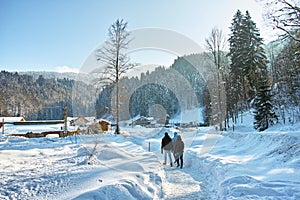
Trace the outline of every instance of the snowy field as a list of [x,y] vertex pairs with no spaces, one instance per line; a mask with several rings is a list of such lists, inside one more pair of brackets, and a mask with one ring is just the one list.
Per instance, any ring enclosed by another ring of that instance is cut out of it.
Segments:
[[185,144],[184,165],[183,169],[162,165],[163,158],[160,152],[160,143],[165,131],[169,131],[171,136],[173,130],[161,128],[122,128],[126,133],[122,135],[109,134],[71,137],[65,138],[44,138],[30,139],[19,137],[12,137],[0,136],[0,199],[74,199],[78,200],[93,199],[204,199],[248,199],[279,200],[300,199],[300,124],[288,127],[280,126],[272,127],[268,131],[260,133],[252,129],[252,122],[247,125],[237,126],[234,133],[230,131],[219,133],[213,128],[202,127],[179,130]]

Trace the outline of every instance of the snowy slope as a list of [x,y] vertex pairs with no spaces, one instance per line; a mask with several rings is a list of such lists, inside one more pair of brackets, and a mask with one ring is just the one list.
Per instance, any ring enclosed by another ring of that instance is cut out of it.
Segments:
[[299,157],[300,151],[299,136],[290,136],[286,134],[274,133],[272,135],[256,133],[257,134],[231,133],[224,133],[218,140],[211,152],[200,156],[196,148],[191,149],[194,152],[187,152],[187,157],[193,160],[198,157],[199,159],[195,167],[199,169],[204,174],[203,179],[209,180],[212,190],[209,192],[214,195],[217,199],[299,199],[300,195],[300,172],[299,167],[300,161]]
[[236,127],[235,132],[217,132],[212,128],[206,127],[176,130],[181,134],[185,143],[184,166],[182,170],[175,167],[162,166],[162,155],[160,151],[160,143],[165,131],[172,132],[176,131],[162,128],[153,129],[140,127],[121,129],[127,132],[121,135],[106,134],[65,138],[45,138],[31,139],[1,136],[0,143],[0,199],[151,199],[300,199],[300,154],[299,131],[300,125],[274,127],[266,132],[259,133],[254,131],[250,119],[244,119],[250,123],[245,123]]
[[[2,136],[1,143],[1,152],[0,156],[1,160],[0,169],[1,178],[0,198],[7,199],[86,199],[97,194],[105,199],[120,199],[120,197],[126,195],[127,199],[140,199],[141,196],[145,199],[152,199],[152,196],[162,196],[159,187],[162,178],[156,172],[161,166],[154,154],[145,151],[140,147],[130,142],[126,142],[123,137],[116,137],[113,135],[108,135],[109,143],[102,138],[84,137],[84,141],[77,140],[81,144],[74,144],[75,139],[71,140],[58,138],[26,139],[15,137],[6,138]],[[96,151],[93,150],[96,143],[97,145]],[[122,142],[113,142],[117,139]],[[89,160],[90,154],[94,155]]]

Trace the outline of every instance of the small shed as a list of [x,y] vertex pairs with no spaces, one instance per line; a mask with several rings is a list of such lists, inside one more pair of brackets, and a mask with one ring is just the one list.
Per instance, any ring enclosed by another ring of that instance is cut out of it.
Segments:
[[100,127],[101,125],[101,129],[104,133],[105,132],[109,131],[111,123],[108,121],[104,119],[101,119],[99,122]]

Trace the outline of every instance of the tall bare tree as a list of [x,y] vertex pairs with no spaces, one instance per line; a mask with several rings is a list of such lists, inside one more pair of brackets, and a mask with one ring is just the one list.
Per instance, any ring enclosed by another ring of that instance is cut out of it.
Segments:
[[225,73],[226,59],[227,59],[225,55],[226,45],[226,39],[222,32],[222,30],[217,28],[213,28],[210,33],[209,37],[205,40],[206,44],[206,48],[209,52],[218,70],[217,75],[218,102],[219,116],[218,117],[220,121],[219,122],[219,127],[221,131],[223,128],[224,113],[223,111],[226,104],[226,102],[221,102],[221,92],[225,92],[226,91],[221,91],[221,84],[223,84],[224,76],[225,76],[224,71]]
[[101,77],[98,81],[102,83],[112,83],[116,85],[116,96],[115,100],[116,114],[116,128],[115,133],[118,134],[120,133],[120,129],[119,125],[120,115],[119,111],[120,105],[120,80],[121,76],[125,74],[128,70],[134,68],[135,64],[130,63],[130,59],[124,52],[128,46],[131,40],[129,38],[129,33],[127,30],[127,25],[129,24],[122,19],[118,19],[110,26],[108,34],[108,39],[105,43],[104,46],[96,51],[97,60],[103,62],[105,65],[105,70],[101,73]]
[[212,54],[214,61],[215,65],[217,66],[218,70],[221,70],[222,66],[222,65],[224,62],[224,57],[225,59],[224,53],[226,49],[226,46],[227,42],[222,30],[215,27],[215,28],[212,29],[208,38],[206,40],[205,38],[206,45],[206,49]]

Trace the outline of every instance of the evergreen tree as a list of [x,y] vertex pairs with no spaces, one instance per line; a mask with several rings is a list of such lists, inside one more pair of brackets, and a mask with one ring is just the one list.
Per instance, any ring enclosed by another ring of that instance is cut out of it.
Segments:
[[229,91],[227,91],[227,97],[229,105],[227,105],[228,108],[232,108],[233,110],[232,111],[235,119],[240,109],[241,111],[240,102],[242,101],[243,93],[243,68],[242,70],[243,62],[243,58],[241,54],[241,47],[243,46],[242,41],[242,24],[243,16],[240,10],[238,10],[236,14],[234,16],[232,24],[230,30],[231,28],[231,34],[229,40],[229,50],[228,57],[229,55],[231,61],[230,64],[230,68],[229,77],[230,82],[227,84],[231,86],[229,87]]
[[237,117],[238,113],[250,108],[250,103],[253,99],[261,86],[258,80],[259,77],[267,80],[267,60],[263,46],[263,41],[255,24],[252,20],[248,11],[247,10],[245,16],[238,10],[234,17],[231,28],[231,35],[229,39],[230,48],[228,54],[231,60],[229,78],[230,76],[231,80],[228,84],[230,86],[228,87],[229,91],[227,91],[229,101],[227,107],[234,110],[229,111],[234,118]]
[[271,87],[268,84],[265,78],[261,77],[260,76],[259,81],[260,86],[258,90],[258,91],[254,100],[254,110],[255,108],[254,115],[255,120],[254,123],[254,128],[260,131],[264,131],[265,130],[270,126],[277,122],[278,118],[274,111],[274,109],[272,103]]
[[248,11],[247,10],[242,22],[242,28],[243,26],[242,36],[243,46],[242,44],[243,65],[243,69],[244,75],[246,80],[244,88],[246,88],[248,100],[252,100],[258,87],[259,87],[258,82],[258,77],[267,70],[267,59],[263,47],[263,40],[260,36],[259,30],[257,29],[256,25],[252,20]]

